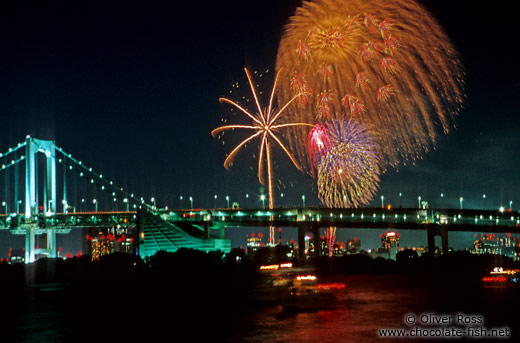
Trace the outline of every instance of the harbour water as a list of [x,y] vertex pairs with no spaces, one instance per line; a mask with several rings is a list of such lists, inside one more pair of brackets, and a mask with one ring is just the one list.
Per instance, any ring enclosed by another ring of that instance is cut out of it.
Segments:
[[[161,304],[149,302],[142,296],[135,307],[128,298],[117,296],[117,289],[93,290],[75,304],[65,304],[59,290],[38,293],[37,297],[27,300],[23,309],[16,316],[11,328],[13,342],[46,342],[105,341],[119,338],[139,342],[145,339],[152,341],[164,335],[172,340],[180,335],[187,334],[191,337],[180,341],[193,341],[204,337],[206,341],[249,342],[379,342],[390,339],[382,338],[378,330],[388,328],[412,329],[414,325],[405,324],[405,315],[413,314],[418,320],[422,314],[452,317],[458,315],[483,317],[483,323],[475,326],[509,329],[509,337],[502,337],[513,341],[519,334],[520,324],[515,313],[520,305],[518,289],[512,288],[505,289],[493,288],[489,289],[467,283],[452,282],[449,278],[439,280],[427,275],[413,274],[395,275],[366,275],[334,276],[327,281],[346,283],[346,288],[337,291],[335,300],[328,309],[303,312],[284,312],[279,304],[233,304],[234,308],[208,309],[202,308],[188,309],[186,303],[171,300]],[[421,328],[449,328],[455,325],[423,323]],[[393,340],[406,342],[433,341],[424,338],[408,337]],[[213,314],[209,317],[204,315],[208,310]],[[464,329],[469,326],[459,325],[455,327]],[[479,337],[478,342],[487,341]],[[77,312],[70,311],[77,306]]]
[[[509,339],[517,338],[520,324],[516,314],[519,303],[519,293],[517,289],[485,289],[479,286],[470,287],[466,284],[454,284],[447,280],[436,280],[432,285],[420,275],[362,275],[337,277],[333,280],[344,282],[347,287],[337,292],[337,301],[330,309],[296,313],[284,313],[281,306],[266,307],[250,314],[247,324],[240,328],[236,334],[229,338],[231,342],[354,342],[380,342],[385,340],[379,333],[379,329],[392,328],[412,329],[414,325],[405,324],[405,315],[413,315],[419,322],[422,314],[430,314],[437,316],[451,317],[456,321],[456,316],[469,317],[483,317],[484,323],[472,327],[499,328],[509,328]],[[425,318],[425,323],[420,325],[421,328],[451,328],[455,325],[434,325]],[[421,341],[432,341],[431,337],[427,338],[409,337],[396,339],[399,341],[414,342]],[[468,329],[466,325],[454,326],[463,329]],[[475,337],[479,342],[486,341],[481,337]]]

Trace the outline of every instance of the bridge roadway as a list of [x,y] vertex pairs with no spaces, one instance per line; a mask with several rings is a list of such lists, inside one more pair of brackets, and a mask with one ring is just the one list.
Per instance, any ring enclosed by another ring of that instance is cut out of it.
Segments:
[[[139,220],[140,213],[155,217],[169,223],[196,226],[204,230],[205,238],[210,239],[210,228],[221,229],[221,240],[225,227],[298,227],[298,241],[303,242],[305,233],[312,232],[316,240],[320,240],[319,229],[332,226],[338,229],[382,229],[395,230],[399,229],[427,231],[428,250],[435,249],[435,236],[441,237],[443,251],[448,251],[448,231],[455,231],[501,233],[520,233],[520,219],[518,211],[507,211],[459,209],[375,208],[339,209],[335,208],[295,207],[281,207],[270,210],[262,209],[194,209],[156,210],[151,213],[144,210],[124,212],[103,212],[59,213],[48,216],[33,216],[27,220],[23,214],[13,215],[0,215],[0,229],[8,229],[14,234],[26,234],[31,227],[35,234],[48,233],[50,228],[57,233],[68,233],[73,228],[125,225],[137,225],[137,232],[144,232]],[[299,244],[300,249],[305,245]]]
[[[428,251],[435,251],[435,236],[441,236],[442,248],[443,252],[448,252],[448,231],[503,233],[520,233],[520,219],[518,211],[474,210],[469,209],[463,210],[455,209],[381,208],[335,208],[292,207],[288,208],[277,208],[269,210],[261,209],[204,209],[165,211],[158,211],[159,215],[165,220],[173,222],[177,221],[197,223],[205,228],[242,227],[257,226],[298,227],[298,241],[302,243],[306,232],[312,232],[317,243],[320,238],[319,229],[323,227],[335,227],[339,229],[389,229],[423,230],[427,232]],[[303,244],[299,244],[301,254],[303,249]]]

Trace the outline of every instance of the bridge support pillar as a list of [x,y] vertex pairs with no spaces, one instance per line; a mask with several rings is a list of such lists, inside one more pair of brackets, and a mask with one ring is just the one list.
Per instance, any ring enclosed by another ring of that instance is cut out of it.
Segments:
[[427,239],[428,253],[432,255],[436,254],[435,253],[435,233],[434,228],[430,227],[428,227],[427,232]]
[[55,258],[57,257],[56,246],[56,233],[55,229],[47,229],[46,233],[47,237],[47,248],[49,255],[50,258]]
[[204,237],[205,239],[209,239],[210,237],[210,230],[209,225],[206,221],[204,224]]
[[44,213],[48,211],[55,213],[57,206],[56,179],[56,162],[55,155],[56,149],[54,141],[32,138],[28,136],[26,139],[26,172],[25,182],[26,186],[25,193],[25,217],[28,218],[39,213],[38,187],[38,153],[44,153],[45,157],[45,177],[43,181],[43,193],[44,197],[42,205]]
[[25,246],[25,263],[33,263],[35,260],[35,251],[34,253],[35,245],[35,227],[32,226],[26,229]]
[[448,235],[448,230],[444,227],[442,227],[440,231],[441,241],[442,248],[442,252],[443,254],[447,254],[449,252]]
[[303,223],[298,223],[298,252],[300,261],[305,261],[305,237],[306,227],[307,225]]
[[314,245],[315,257],[320,257],[321,255],[321,242],[320,227],[317,225],[312,225],[312,229],[314,238]]
[[435,252],[435,236],[441,236],[441,246],[443,255],[449,252],[448,230],[444,226],[439,228],[437,227],[431,226],[427,228],[427,230],[428,252],[433,255]]
[[46,248],[37,248],[35,244],[36,242],[36,226],[31,226],[28,228],[26,228],[25,247],[25,263],[31,263],[35,262],[35,258],[37,253],[44,254],[50,258],[57,258],[56,239],[56,230],[52,228],[45,230],[46,238],[47,242],[46,244]]
[[140,256],[140,243],[144,244],[144,238],[145,220],[146,210],[144,209],[138,209],[136,215],[136,256]]

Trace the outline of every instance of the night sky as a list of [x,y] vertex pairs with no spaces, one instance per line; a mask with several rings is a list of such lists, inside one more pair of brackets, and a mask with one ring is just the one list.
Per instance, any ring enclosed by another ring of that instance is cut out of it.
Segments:
[[[245,86],[244,66],[257,71],[271,70],[260,81],[267,91],[271,86],[278,44],[285,24],[301,2],[293,0],[177,2],[171,1],[106,1],[0,1],[0,152],[22,141],[27,134],[38,138],[55,140],[58,145],[88,166],[139,196],[156,198],[158,207],[189,207],[188,197],[193,195],[195,207],[214,206],[213,194],[218,194],[218,206],[225,206],[224,196],[247,206],[259,205],[260,186],[256,177],[256,166],[251,156],[258,148],[251,146],[239,156],[229,173],[221,165],[232,146],[222,144],[210,135],[211,130],[221,124],[221,117],[230,118],[229,106],[218,103],[218,97],[226,96],[235,81]],[[520,155],[519,122],[520,74],[518,60],[518,31],[512,3],[503,0],[488,2],[437,0],[423,0],[424,4],[440,22],[460,54],[466,77],[466,102],[457,122],[457,129],[440,139],[436,150],[425,155],[423,160],[387,172],[382,178],[380,193],[374,198],[373,206],[380,206],[382,194],[386,202],[399,206],[399,192],[403,193],[402,206],[416,206],[419,195],[433,207],[440,207],[440,192],[445,194],[444,206],[459,207],[459,197],[464,197],[464,208],[484,208],[482,193],[486,194],[487,208],[495,208],[513,201],[513,211],[520,207]],[[297,171],[278,154],[278,204],[300,204],[303,193],[309,206],[318,203],[312,178]],[[249,203],[245,202],[245,193],[250,194]],[[284,193],[283,201],[279,201],[280,192]]]

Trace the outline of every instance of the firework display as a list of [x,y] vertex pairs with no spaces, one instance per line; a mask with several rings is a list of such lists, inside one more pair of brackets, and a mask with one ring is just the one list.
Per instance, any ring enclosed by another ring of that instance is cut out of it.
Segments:
[[[287,117],[296,122],[319,123],[336,119],[347,119],[351,118],[377,131],[377,143],[380,147],[381,161],[395,166],[404,161],[418,158],[433,146],[440,130],[446,133],[453,128],[454,117],[460,110],[463,98],[462,72],[456,51],[439,25],[424,8],[412,0],[381,1],[377,0],[317,0],[310,2],[304,2],[287,25],[279,47],[277,58],[277,69],[282,71],[278,93],[280,103],[286,103],[299,93],[298,98],[287,110]],[[313,157],[309,158],[304,144],[309,132],[305,127],[295,127],[288,131],[289,146],[306,170],[312,172],[316,161]]]
[[[258,179],[263,183],[264,154],[267,164],[270,209],[273,205],[271,141],[276,142],[299,169],[308,172],[316,180],[319,200],[327,207],[355,207],[368,204],[379,189],[379,177],[389,166],[396,167],[401,163],[419,158],[436,144],[439,132],[449,133],[453,128],[455,117],[462,107],[464,97],[462,69],[458,55],[440,26],[425,9],[414,0],[383,1],[379,0],[316,0],[304,2],[290,19],[280,42],[276,65],[277,73],[268,108],[261,110],[248,70],[246,72],[259,112],[255,116],[230,99],[219,99],[238,108],[253,120],[252,125],[228,125],[215,129],[213,133],[235,128],[248,129],[254,132],[231,152],[224,163],[227,168],[238,151],[256,136],[261,139],[258,166]],[[288,145],[284,145],[274,131],[283,127]],[[271,110],[275,92],[281,109],[277,112]],[[283,112],[285,116],[275,124]]]
[[278,120],[290,104],[297,100],[300,94],[294,96],[278,110],[273,110],[273,100],[280,73],[278,72],[275,78],[273,89],[270,98],[268,108],[262,108],[259,102],[257,92],[253,84],[251,74],[247,68],[244,68],[255,102],[258,112],[254,115],[246,109],[235,102],[226,98],[220,98],[219,101],[223,103],[229,103],[238,109],[252,120],[252,125],[227,125],[216,128],[211,132],[214,137],[220,132],[227,130],[242,129],[252,130],[254,133],[244,140],[233,149],[224,162],[224,166],[227,170],[232,164],[233,160],[238,152],[249,142],[257,137],[261,139],[258,158],[258,178],[260,183],[264,184],[264,172],[263,168],[264,162],[264,154],[267,165],[268,183],[269,208],[274,208],[272,155],[273,141],[277,143],[291,160],[298,169],[301,170],[299,164],[280,139],[277,133],[278,129],[297,126],[313,126],[309,124],[293,122],[278,124]]
[[331,124],[325,121],[326,132],[330,142],[330,148],[320,162],[318,166],[318,195],[323,204],[329,207],[356,207],[362,204],[367,204],[378,190],[380,170],[379,159],[379,147],[369,131],[361,124],[354,120],[336,120]]

